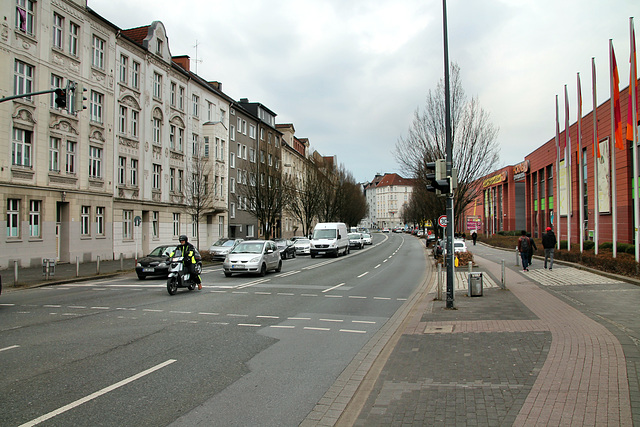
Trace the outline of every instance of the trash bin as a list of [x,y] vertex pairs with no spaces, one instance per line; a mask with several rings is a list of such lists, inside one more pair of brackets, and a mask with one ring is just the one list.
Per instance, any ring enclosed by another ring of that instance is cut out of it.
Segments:
[[468,274],[468,296],[472,297],[479,296],[483,296],[483,280],[481,272],[474,272]]

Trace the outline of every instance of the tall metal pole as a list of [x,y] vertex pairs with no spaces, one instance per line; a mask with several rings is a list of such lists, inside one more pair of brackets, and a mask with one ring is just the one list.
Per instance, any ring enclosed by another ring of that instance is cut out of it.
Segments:
[[[446,173],[449,180],[451,176],[453,159],[452,156],[452,134],[451,125],[449,75],[448,41],[447,28],[446,0],[443,0],[443,21],[444,55],[445,93],[445,116],[446,146],[445,150],[446,158]],[[454,246],[453,242],[454,236],[454,209],[453,191],[450,184],[446,203],[447,225],[446,231],[447,237],[446,247],[447,253],[447,279],[446,308],[450,309],[454,309]]]

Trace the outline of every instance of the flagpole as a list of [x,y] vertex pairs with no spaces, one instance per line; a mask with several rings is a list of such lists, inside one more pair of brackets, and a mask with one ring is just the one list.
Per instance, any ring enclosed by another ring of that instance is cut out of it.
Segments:
[[556,180],[555,178],[556,186],[556,197],[554,197],[554,219],[556,219],[556,223],[555,225],[557,233],[557,249],[560,249],[561,233],[560,196],[560,177],[559,173],[560,167],[560,152],[559,129],[559,116],[558,95],[556,95],[556,138],[555,136],[556,144]]
[[578,100],[577,113],[577,137],[578,153],[577,157],[578,163],[578,183],[577,181],[578,189],[578,203],[579,217],[578,215],[579,245],[581,254],[584,250],[584,199],[583,194],[584,192],[583,175],[582,143],[582,135],[581,131],[582,113],[582,102],[580,78],[580,73],[577,73],[577,89],[578,93],[577,96]]
[[630,93],[632,114],[631,118],[632,130],[632,144],[634,188],[634,215],[635,247],[635,260],[639,263],[640,257],[640,201],[638,188],[638,159],[637,136],[637,99],[636,86],[637,80],[636,71],[636,59],[634,25],[633,16],[630,19],[630,71],[631,81],[628,89]]
[[571,144],[569,122],[569,111],[568,98],[567,85],[564,86],[565,92],[565,138],[566,142],[565,149],[565,167],[566,171],[567,199],[568,210],[567,213],[567,248],[569,252],[571,249],[571,224],[572,208],[571,175]]
[[610,144],[611,166],[611,190],[612,198],[611,202],[612,218],[612,254],[613,258],[617,258],[617,201],[616,178],[616,156],[615,133],[615,121],[614,92],[617,88],[614,89],[614,80],[613,71],[614,67],[613,62],[613,48],[612,39],[609,40],[610,62],[610,86],[611,96],[610,100],[611,108],[611,133]]
[[598,255],[599,235],[599,198],[598,175],[599,144],[597,128],[597,107],[596,84],[596,73],[595,58],[592,57],[592,84],[593,106],[593,139],[594,143],[593,147],[594,169],[593,177],[594,175],[594,244],[595,242],[594,251],[595,255]]

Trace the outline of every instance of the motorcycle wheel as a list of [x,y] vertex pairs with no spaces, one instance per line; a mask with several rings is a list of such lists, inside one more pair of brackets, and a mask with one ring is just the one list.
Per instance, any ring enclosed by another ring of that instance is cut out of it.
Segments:
[[170,277],[167,282],[167,290],[170,295],[175,295],[177,291],[178,287],[178,281],[177,277],[173,276],[175,277]]
[[191,283],[188,285],[188,289],[191,291],[195,289],[196,285],[195,283]]

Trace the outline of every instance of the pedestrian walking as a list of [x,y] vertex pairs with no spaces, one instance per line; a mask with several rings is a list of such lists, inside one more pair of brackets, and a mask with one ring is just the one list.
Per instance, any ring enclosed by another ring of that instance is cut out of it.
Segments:
[[531,233],[527,233],[527,237],[529,238],[529,254],[528,265],[531,266],[532,264],[532,257],[535,249],[535,251],[537,251],[537,247],[532,237]]
[[518,250],[520,254],[522,263],[523,271],[529,271],[528,267],[529,255],[529,249],[530,245],[529,243],[529,239],[526,234],[527,234],[525,230],[522,230],[521,235],[518,241]]
[[[544,256],[544,268],[546,269],[548,264],[549,266],[549,270],[552,270],[554,256],[554,252],[557,241],[556,237],[551,227],[547,227],[545,233],[542,238],[542,243],[545,255]],[[549,259],[549,264],[547,263]]]
[[477,232],[474,230],[472,234],[472,239],[474,247],[476,245],[477,237]]

